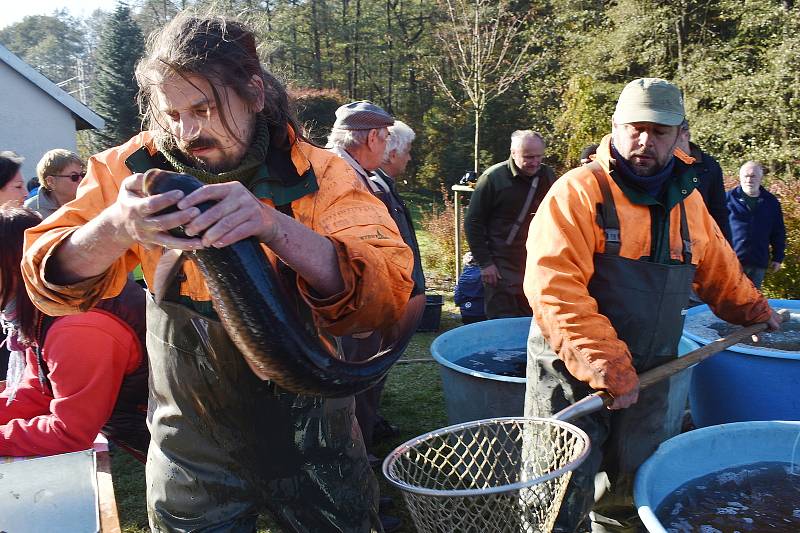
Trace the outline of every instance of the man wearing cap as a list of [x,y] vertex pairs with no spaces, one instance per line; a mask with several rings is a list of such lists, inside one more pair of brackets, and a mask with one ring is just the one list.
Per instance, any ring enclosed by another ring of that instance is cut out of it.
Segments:
[[464,223],[465,230],[470,249],[481,270],[481,278],[484,286],[485,310],[487,319],[527,316],[532,314],[522,289],[525,260],[525,245],[529,224],[544,196],[556,179],[552,168],[542,163],[547,143],[540,134],[531,130],[517,130],[511,134],[510,158],[487,169],[480,177],[471,196]]
[[745,278],[734,254],[704,206],[689,158],[679,159],[673,155],[685,114],[680,89],[663,79],[645,78],[631,82],[621,92],[612,121],[612,132],[602,140],[592,163],[573,169],[557,181],[543,201],[530,227],[524,288],[534,312],[529,338],[525,415],[548,417],[595,391],[607,391],[614,399],[609,408],[573,421],[591,438],[591,449],[585,462],[573,473],[554,531],[635,531],[640,524],[632,500],[632,479],[637,467],[666,439],[676,434],[680,425],[666,420],[669,391],[668,379],[639,392],[639,373],[674,359],[683,326],[683,315],[692,285],[718,316],[737,325],[764,322],[774,331],[780,324],[767,302]]
[[335,113],[336,119],[328,139],[329,150],[346,160],[362,179],[367,188],[374,190],[369,184],[369,176],[382,164],[389,132],[388,127],[394,125],[394,118],[380,107],[367,101],[357,101],[339,107]]
[[723,171],[715,158],[703,150],[691,140],[691,134],[688,121],[684,120],[681,126],[681,134],[679,140],[678,147],[694,159],[692,166],[698,179],[697,187],[709,211],[728,242],[732,244],[731,230],[728,218],[729,213],[726,201]]
[[[394,118],[379,106],[366,101],[359,101],[344,105],[337,109],[335,122],[328,139],[329,150],[343,158],[353,168],[369,191],[383,202],[399,229],[401,235],[414,254],[414,265],[412,273],[414,284],[405,314],[413,319],[399,321],[410,330],[415,330],[425,304],[425,285],[420,253],[410,213],[398,193],[392,176],[380,170],[381,165],[389,163],[388,168],[397,175],[405,170],[411,143],[415,134],[408,126]],[[366,446],[369,452],[380,438],[399,435],[399,429],[379,414],[379,406],[385,379],[377,385],[355,396],[355,407],[356,417]],[[390,336],[383,332],[374,331],[340,337],[338,343],[345,357],[352,361],[363,361],[385,346]],[[394,531],[402,525],[399,519],[382,513],[379,518],[386,532]],[[381,461],[370,453],[370,461],[375,464]],[[390,141],[394,135],[391,130],[397,131],[397,142]],[[393,334],[396,338],[402,332],[394,330]]]

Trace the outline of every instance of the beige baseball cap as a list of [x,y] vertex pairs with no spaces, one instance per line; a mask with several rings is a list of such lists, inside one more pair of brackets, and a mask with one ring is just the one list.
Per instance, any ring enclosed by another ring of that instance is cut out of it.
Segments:
[[641,78],[628,83],[621,92],[615,109],[614,118],[617,124],[640,122],[648,122],[670,126],[678,126],[683,122],[685,115],[683,100],[680,89],[672,83],[660,78]]

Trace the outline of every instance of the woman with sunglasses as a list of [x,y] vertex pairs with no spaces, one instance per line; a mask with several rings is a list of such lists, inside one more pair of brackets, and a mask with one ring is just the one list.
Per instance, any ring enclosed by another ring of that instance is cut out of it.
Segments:
[[0,207],[6,203],[16,206],[20,206],[27,195],[27,191],[24,184],[24,180],[20,169],[24,158],[17,156],[14,152],[8,151],[0,151]]
[[37,194],[26,201],[24,205],[40,213],[42,218],[46,218],[64,204],[74,199],[79,184],[85,174],[82,161],[77,154],[65,149],[55,149],[46,152],[37,165],[37,173],[40,186]]

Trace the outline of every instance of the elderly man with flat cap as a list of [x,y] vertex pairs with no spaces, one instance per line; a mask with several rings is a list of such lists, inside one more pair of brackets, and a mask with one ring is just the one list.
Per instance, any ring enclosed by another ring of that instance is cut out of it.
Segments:
[[718,316],[737,325],[764,322],[774,331],[780,322],[739,266],[736,256],[704,206],[690,158],[678,159],[674,154],[685,112],[679,88],[663,79],[647,78],[631,81],[621,92],[612,121],[612,132],[601,141],[594,162],[571,170],[556,182],[542,202],[530,228],[524,289],[534,313],[529,339],[525,415],[548,416],[598,390],[607,391],[614,399],[609,408],[574,421],[591,438],[591,454],[573,475],[554,531],[636,531],[640,525],[632,500],[632,477],[638,467],[664,440],[676,434],[679,426],[666,420],[669,391],[668,380],[640,392],[638,374],[675,358],[692,285]]
[[[395,338],[407,335],[416,330],[425,302],[425,285],[420,253],[410,213],[398,193],[391,176],[379,172],[380,168],[386,161],[397,162],[393,167],[400,171],[405,167],[407,156],[395,154],[388,142],[392,129],[401,128],[400,136],[404,138],[404,150],[408,150],[414,134],[403,122],[395,122],[393,117],[379,106],[367,101],[356,101],[337,108],[335,122],[328,139],[329,150],[343,158],[355,171],[369,191],[383,202],[392,218],[395,222],[404,241],[411,249],[414,255],[414,265],[412,273],[414,284],[404,315],[392,332],[380,331],[364,332],[338,338],[339,348],[345,358],[351,361],[362,361],[382,349]],[[355,396],[355,414],[372,464],[379,464],[380,460],[371,453],[379,439],[399,435],[399,429],[381,416],[379,412],[380,400],[386,379],[377,385]],[[402,525],[399,519],[381,512],[380,519],[385,532],[395,531]],[[384,496],[381,503],[388,501]]]

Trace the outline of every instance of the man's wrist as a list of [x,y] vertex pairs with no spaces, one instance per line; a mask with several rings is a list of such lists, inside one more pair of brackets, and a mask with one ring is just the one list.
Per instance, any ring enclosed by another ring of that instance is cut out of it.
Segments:
[[126,228],[125,218],[117,204],[115,203],[103,210],[95,220],[95,233],[108,242],[113,243],[113,247],[123,249],[127,249],[134,245],[136,241]]

